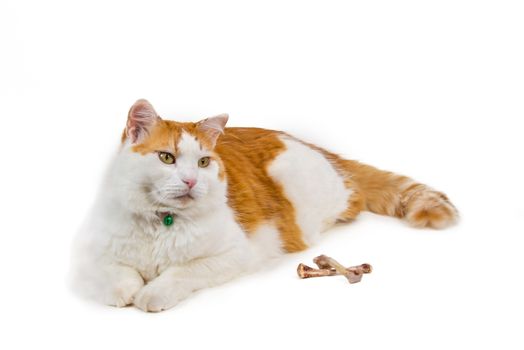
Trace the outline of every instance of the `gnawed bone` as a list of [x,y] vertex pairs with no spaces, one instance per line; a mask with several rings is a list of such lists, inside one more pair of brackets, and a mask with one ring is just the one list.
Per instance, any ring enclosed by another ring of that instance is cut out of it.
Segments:
[[300,278],[320,277],[327,276],[342,275],[347,278],[349,283],[355,283],[360,282],[364,273],[371,273],[373,267],[369,264],[363,264],[346,268],[334,259],[324,255],[320,255],[313,260],[315,264],[320,268],[318,269],[313,268],[303,264],[299,264],[297,268],[297,273]]

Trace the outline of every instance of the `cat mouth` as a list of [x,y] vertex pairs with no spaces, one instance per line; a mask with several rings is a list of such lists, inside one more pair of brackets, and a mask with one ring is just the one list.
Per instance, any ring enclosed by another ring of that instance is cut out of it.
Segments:
[[180,200],[186,202],[195,199],[191,194],[192,193],[186,192],[188,193],[176,197],[172,199],[176,200]]
[[195,198],[193,197],[192,197],[190,193],[186,193],[186,194],[173,198],[176,200],[185,200],[185,201],[189,200],[193,200]]
[[162,195],[158,190],[155,194],[151,193],[151,201],[157,205],[163,208],[172,208],[180,206],[180,205],[185,206],[189,204],[196,199],[194,197],[189,191],[178,195],[172,194],[169,196]]

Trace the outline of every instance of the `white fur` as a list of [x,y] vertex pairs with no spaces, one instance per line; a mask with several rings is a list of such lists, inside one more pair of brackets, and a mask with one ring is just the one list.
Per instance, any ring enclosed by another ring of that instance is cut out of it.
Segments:
[[291,202],[295,209],[297,223],[301,229],[305,243],[311,245],[318,239],[319,233],[324,231],[333,225],[342,212],[347,209],[348,201],[351,191],[345,187],[343,179],[323,155],[300,142],[287,136],[280,136],[287,149],[273,161],[269,168],[269,174],[282,185],[286,196]]
[[[179,144],[179,155],[174,166],[161,163],[156,154],[141,155],[131,151],[131,143],[125,143],[113,162],[107,178],[92,213],[80,233],[74,258],[74,286],[83,294],[107,304],[121,306],[132,303],[146,311],[159,311],[173,306],[194,290],[223,282],[251,268],[250,260],[253,256],[249,242],[234,218],[233,212],[226,203],[226,183],[218,180],[218,166],[213,160],[207,168],[198,168],[198,158],[208,155],[191,135],[184,134]],[[185,177],[197,178],[197,183],[190,192],[195,199],[189,203],[171,198],[187,192],[187,186],[181,181]],[[174,225],[167,227],[163,225],[157,211],[175,212]]]
[[257,267],[274,258],[278,258],[285,253],[282,247],[282,243],[278,229],[272,223],[268,223],[262,225],[253,233],[248,237],[254,253],[253,259],[258,259],[252,263]]
[[[198,168],[198,159],[209,154],[192,135],[184,133],[180,140],[175,164],[168,165],[161,162],[156,154],[142,155],[132,151],[130,141],[125,142],[115,157],[94,208],[79,236],[74,254],[74,285],[78,291],[105,304],[123,306],[133,303],[144,311],[159,311],[172,307],[195,290],[219,284],[245,272],[254,270],[267,260],[283,254],[278,229],[270,222],[262,225],[248,238],[236,221],[232,209],[227,205],[226,182],[219,180],[217,164],[213,160],[207,168]],[[270,166],[270,174],[284,186],[285,192],[296,208],[297,220],[304,233],[307,242],[313,241],[316,234],[330,225],[345,208],[349,194],[341,179],[328,162],[317,152],[291,139],[283,139],[287,149]],[[157,212],[171,212],[175,214],[174,225],[165,227]],[[190,191],[183,181],[186,177],[196,179],[196,184]],[[188,193],[193,196],[193,200],[175,198]],[[160,150],[175,153],[173,149]]]

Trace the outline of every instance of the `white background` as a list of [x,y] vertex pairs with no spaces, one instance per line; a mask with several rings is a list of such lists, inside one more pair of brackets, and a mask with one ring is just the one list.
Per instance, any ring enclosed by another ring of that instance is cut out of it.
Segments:
[[[148,2],[122,1],[4,1],[0,2],[1,234],[1,348],[150,349],[183,349],[196,348],[433,349],[474,348],[523,349],[523,296],[524,174],[522,164],[524,102],[524,13],[521,1],[184,1]],[[461,211],[461,224],[445,231],[413,230],[398,220],[365,213],[354,223],[330,231],[319,245],[267,267],[266,271],[197,294],[170,311],[149,315],[132,308],[118,309],[90,304],[73,296],[66,287],[70,242],[91,203],[109,157],[117,146],[129,106],[138,98],[148,98],[163,117],[189,121],[228,111],[231,126],[255,126],[284,130],[348,157],[411,176],[446,192]],[[370,262],[376,269],[359,284],[350,285],[339,277],[298,280],[294,269],[299,262],[309,263],[318,253],[326,253],[349,265]]]

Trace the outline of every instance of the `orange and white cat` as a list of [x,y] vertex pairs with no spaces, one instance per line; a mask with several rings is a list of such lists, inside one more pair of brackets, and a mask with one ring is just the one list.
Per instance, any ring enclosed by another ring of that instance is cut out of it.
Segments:
[[130,109],[120,148],[112,163],[92,212],[78,237],[75,268],[75,285],[82,293],[103,303],[120,307],[132,304],[145,311],[159,311],[171,308],[196,290],[222,283],[244,273],[255,270],[267,259],[302,250],[313,244],[321,232],[340,222],[353,220],[362,210],[406,219],[412,226],[440,228],[450,225],[457,219],[457,211],[445,195],[408,178],[348,160],[282,132],[255,128],[224,128],[229,116],[221,115],[194,123],[183,123],[161,119],[147,101],[139,100]]

